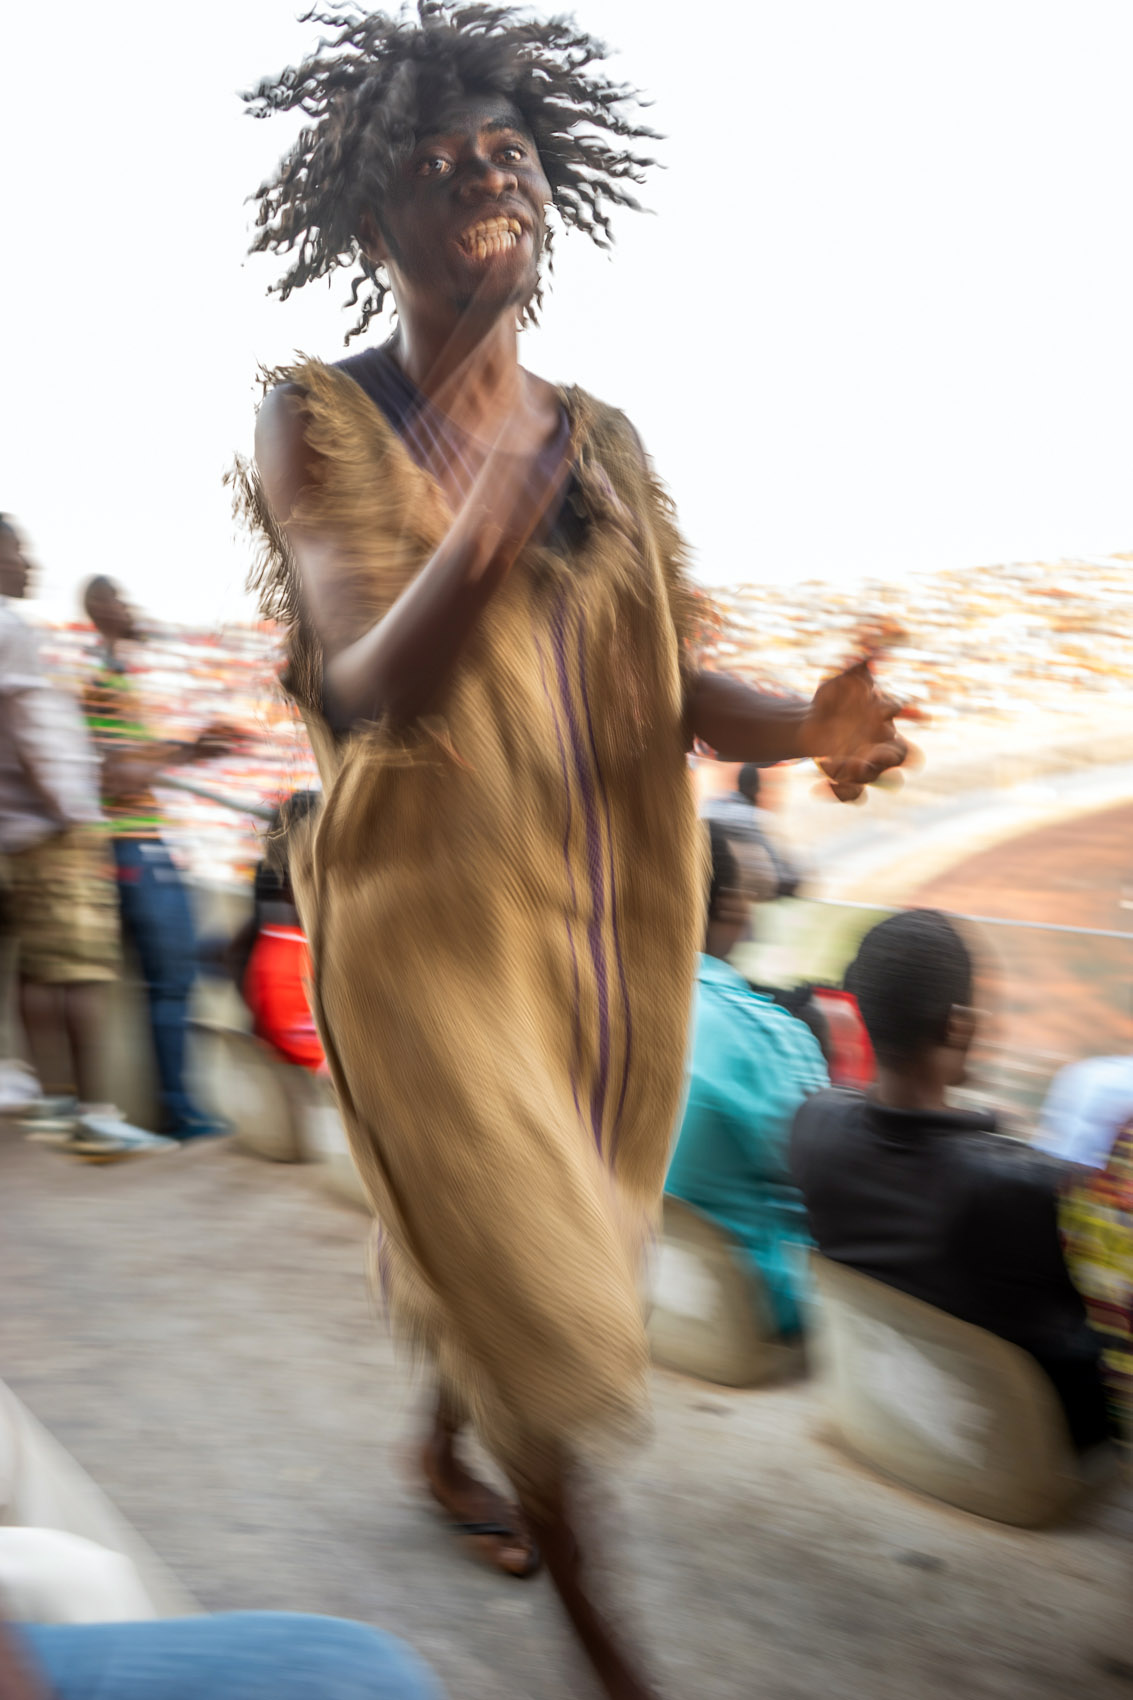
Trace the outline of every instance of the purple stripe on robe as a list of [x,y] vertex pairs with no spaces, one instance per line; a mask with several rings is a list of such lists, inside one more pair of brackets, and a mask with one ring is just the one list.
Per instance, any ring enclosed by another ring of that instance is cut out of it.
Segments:
[[610,1044],[608,976],[603,928],[605,909],[605,888],[600,829],[593,777],[588,764],[582,733],[568,679],[565,622],[565,593],[560,593],[552,620],[552,634],[559,688],[565,712],[574,764],[583,803],[588,868],[591,894],[591,916],[588,926],[588,940],[597,988],[599,1029],[598,1070],[591,1093],[590,1110],[592,1129],[598,1151],[602,1152],[605,1109],[608,1086]]
[[[553,722],[558,750],[566,809],[563,842],[563,851],[572,911],[577,913],[577,894],[570,856],[570,843],[573,819],[569,774],[559,715],[547,681],[543,646],[533,619],[533,639],[538,657],[541,683]],[[571,959],[573,987],[571,1086],[576,1111],[581,1121],[582,1113],[578,1090],[578,1074],[581,1051],[580,978],[572,921],[568,913],[566,923]]]
[[610,1142],[609,1161],[612,1168],[616,1159],[617,1143],[629,1082],[633,1039],[633,1024],[619,926],[612,826],[608,795],[597,750],[588,690],[585,657],[585,635],[583,621],[580,614],[578,656],[580,688],[593,764],[603,809],[606,829],[611,923],[617,973],[625,1023],[625,1039],[621,1083]]

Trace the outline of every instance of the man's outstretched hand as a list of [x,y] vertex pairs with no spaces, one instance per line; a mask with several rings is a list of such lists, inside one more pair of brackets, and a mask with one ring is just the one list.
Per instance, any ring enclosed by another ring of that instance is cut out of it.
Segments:
[[799,753],[813,758],[839,801],[855,801],[869,784],[905,761],[909,747],[896,730],[895,721],[901,706],[877,688],[868,659],[864,659],[820,684],[799,728]]

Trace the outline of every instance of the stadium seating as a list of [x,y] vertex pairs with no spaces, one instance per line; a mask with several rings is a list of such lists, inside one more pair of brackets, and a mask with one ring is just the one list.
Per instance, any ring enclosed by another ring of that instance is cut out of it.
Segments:
[[1018,1526],[1038,1526],[1058,1518],[1085,1486],[1055,1391],[1029,1354],[999,1338],[817,1254],[812,1254],[817,1316],[812,1358],[832,1435],[852,1456],[908,1487],[977,1515]]
[[667,1195],[664,1200],[663,1232],[654,1254],[651,1276],[649,1336],[653,1361],[662,1366],[721,1386],[755,1387],[798,1371],[802,1363],[801,1347],[786,1345],[776,1336],[760,1286],[738,1247],[722,1229],[682,1200]]
[[271,1048],[246,1031],[215,1023],[194,1021],[194,1077],[207,1110],[232,1126],[234,1144],[253,1154],[272,1161],[287,1162],[305,1161],[312,1154],[304,1148],[305,1109],[314,1089],[308,1072],[283,1061]]

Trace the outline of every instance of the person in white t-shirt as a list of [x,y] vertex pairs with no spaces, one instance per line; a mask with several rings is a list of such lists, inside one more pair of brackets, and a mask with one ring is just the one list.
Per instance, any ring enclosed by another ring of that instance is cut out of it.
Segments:
[[1104,1169],[1119,1133],[1133,1118],[1133,1056],[1118,1055],[1090,1058],[1067,1065],[1053,1079],[1040,1114],[1038,1130],[1033,1142],[1037,1147],[1063,1159],[1090,1168]]
[[44,1093],[30,1109],[38,1132],[56,1136],[78,1155],[99,1159],[168,1144],[125,1123],[101,1093],[106,987],[119,977],[120,949],[117,890],[99,798],[99,763],[76,702],[49,682],[34,633],[15,608],[26,596],[32,572],[13,522],[0,514],[0,844],[9,926],[15,937],[19,1011],[32,1062]]

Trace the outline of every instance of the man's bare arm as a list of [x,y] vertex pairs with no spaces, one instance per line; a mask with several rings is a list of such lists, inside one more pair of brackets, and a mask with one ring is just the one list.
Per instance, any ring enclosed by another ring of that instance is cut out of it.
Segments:
[[146,789],[158,782],[163,772],[216,758],[230,751],[238,736],[235,729],[217,726],[208,729],[192,742],[169,741],[149,743],[127,750],[112,748],[103,751],[101,777],[102,796],[112,800]]
[[542,488],[532,489],[529,450],[537,444],[533,421],[519,417],[503,435],[441,544],[389,611],[358,639],[336,648],[335,634],[342,629],[343,564],[336,539],[302,521],[302,496],[317,489],[322,473],[320,458],[305,441],[303,395],[291,386],[269,393],[257,419],[256,458],[267,500],[295,555],[300,571],[305,609],[327,652],[324,679],[330,707],[345,724],[386,714],[405,723],[437,705],[461,651],[480,616],[545,513],[558,485],[553,478]]
[[802,730],[811,704],[793,696],[780,697],[762,693],[730,675],[707,671],[693,674],[685,703],[690,744],[695,737],[710,748],[722,762],[750,761],[770,764],[799,758],[805,753],[801,746]]
[[867,661],[861,661],[822,683],[811,701],[763,694],[727,675],[702,671],[693,675],[687,695],[686,719],[689,736],[705,743],[723,760],[769,763],[800,758],[814,758],[840,800],[855,800],[864,787],[904,761],[908,747],[894,728],[898,705],[877,689]]

